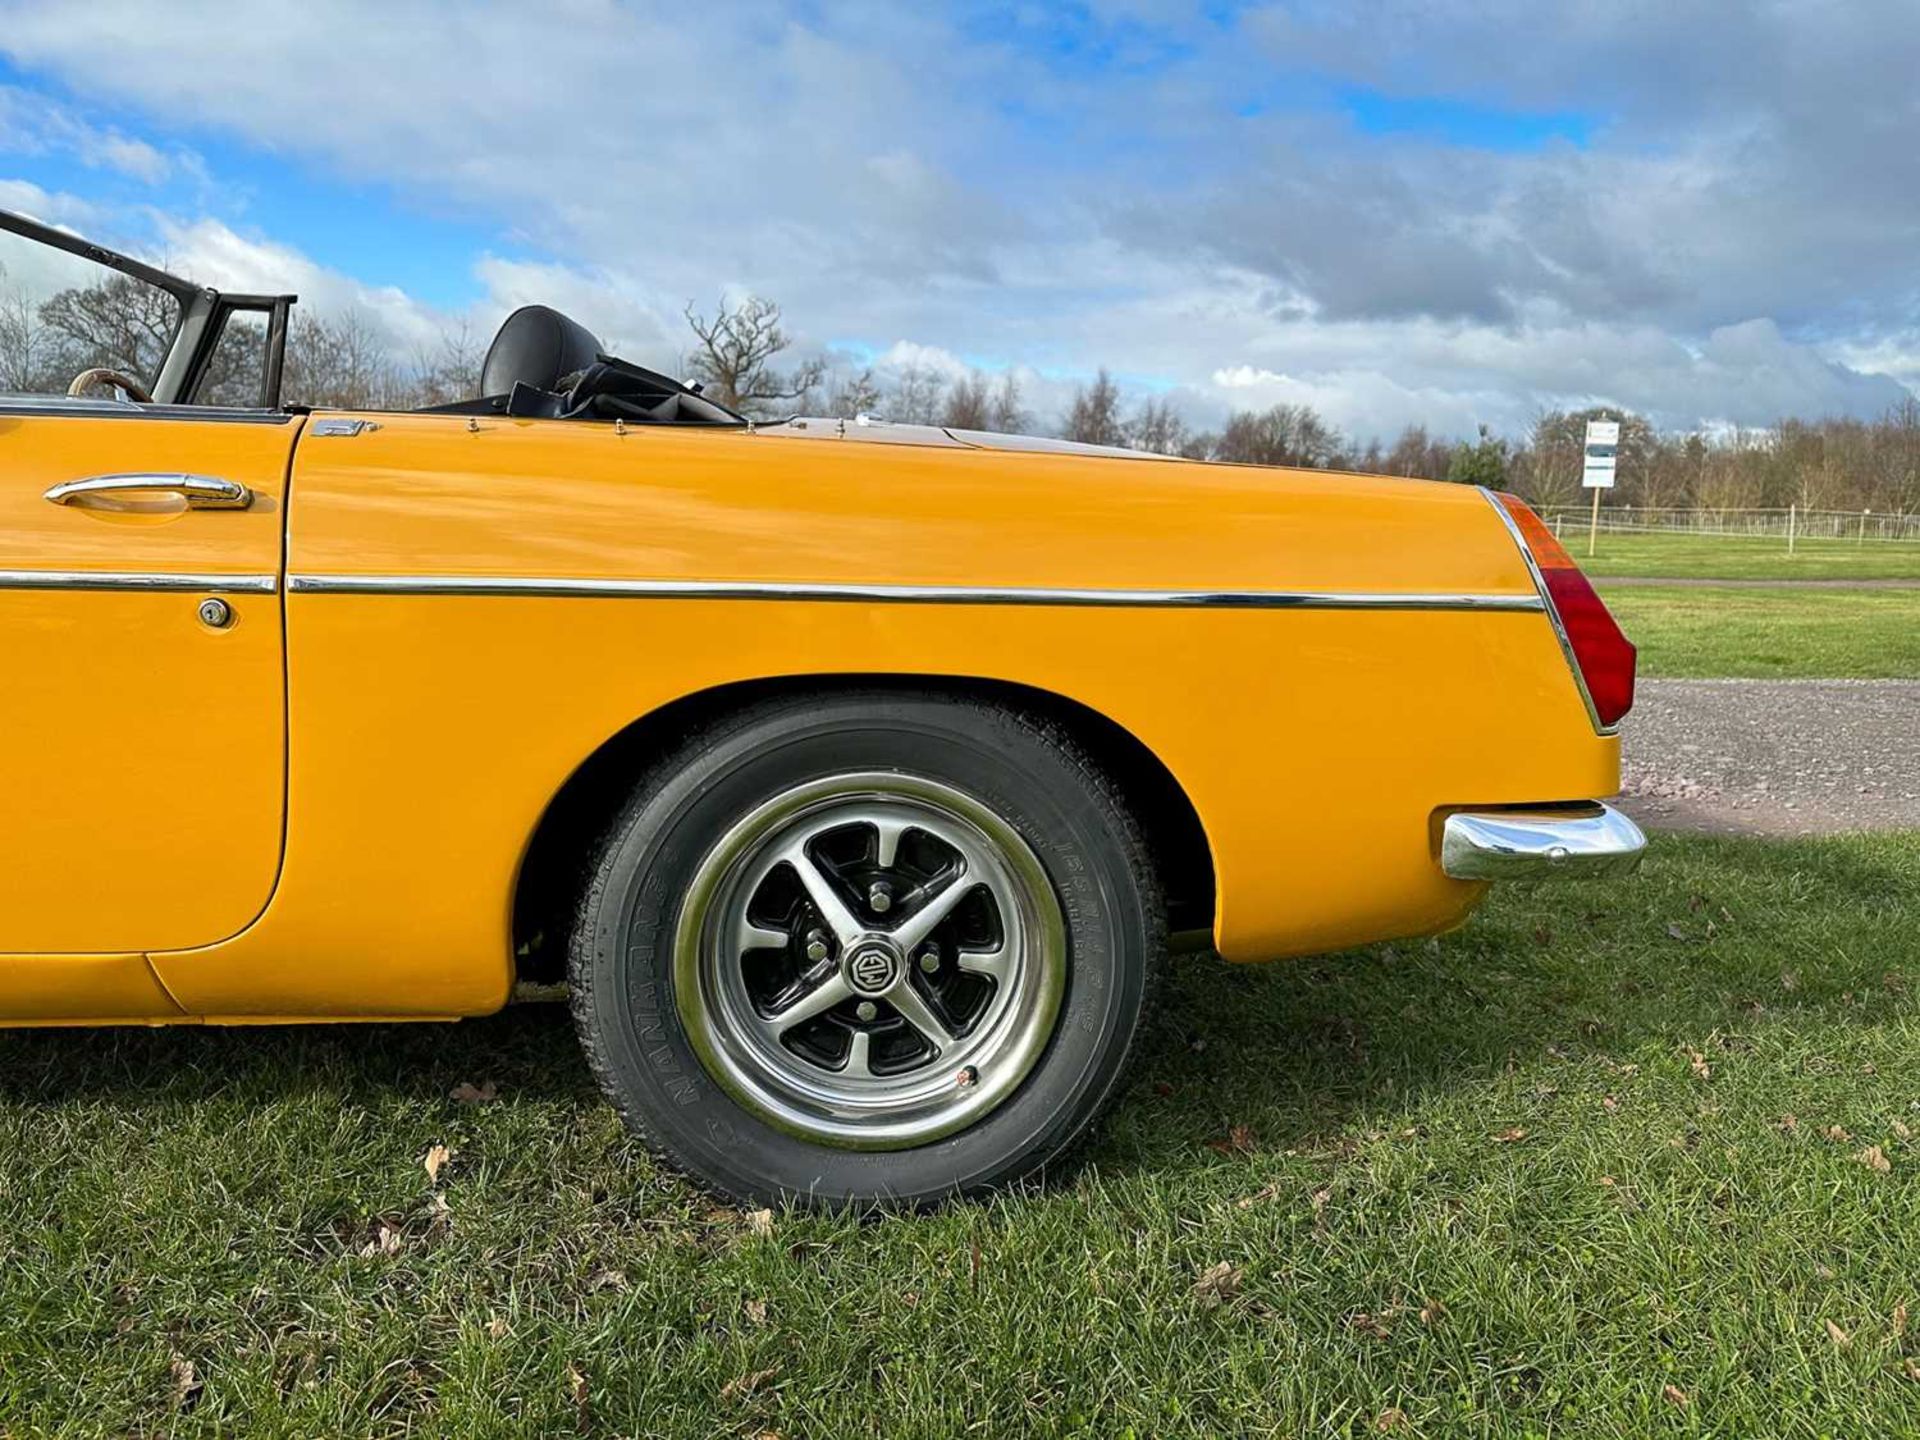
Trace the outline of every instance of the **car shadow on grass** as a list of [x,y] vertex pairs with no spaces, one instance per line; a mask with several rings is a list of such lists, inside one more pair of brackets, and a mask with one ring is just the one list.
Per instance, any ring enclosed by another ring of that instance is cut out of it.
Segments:
[[[1920,837],[1791,842],[1662,838],[1640,879],[1620,886],[1510,887],[1457,934],[1266,966],[1237,967],[1203,955],[1175,960],[1161,1010],[1144,1037],[1133,1081],[1095,1155],[1102,1168],[1163,1167],[1204,1155],[1204,1141],[1246,1124],[1264,1147],[1313,1147],[1357,1124],[1388,1123],[1435,1093],[1475,1085],[1540,1061],[1658,1055],[1765,1025],[1854,1028],[1912,1011],[1920,968],[1910,917],[1920,910]],[[173,1107],[322,1099],[345,1106],[459,1109],[477,1091],[503,1104],[581,1113],[602,1104],[561,1005],[530,1005],[455,1024],[14,1031],[0,1034],[0,1103],[66,1105],[94,1102],[136,1109],[157,1125]]]

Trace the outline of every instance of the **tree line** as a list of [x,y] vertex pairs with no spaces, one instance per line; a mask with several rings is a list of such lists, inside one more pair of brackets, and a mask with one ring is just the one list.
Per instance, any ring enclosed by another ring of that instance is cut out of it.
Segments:
[[[1105,368],[1076,388],[1054,431],[1064,439],[1205,460],[1361,472],[1488,485],[1515,491],[1538,506],[1579,502],[1585,423],[1594,417],[1619,420],[1618,481],[1608,505],[1714,509],[1787,507],[1908,513],[1920,510],[1920,401],[1906,399],[1878,419],[1784,419],[1774,426],[1712,435],[1658,430],[1640,415],[1600,409],[1543,411],[1524,434],[1450,438],[1411,424],[1390,441],[1352,439],[1305,403],[1232,411],[1217,428],[1195,428],[1166,395],[1130,402]],[[786,358],[792,346],[778,304],[752,296],[718,305],[711,315],[686,307],[689,341],[679,372],[716,399],[757,418],[806,413],[1011,433],[1045,429],[1029,408],[1016,372],[948,371],[916,358],[882,368]],[[0,393],[58,393],[82,369],[101,365],[152,378],[179,319],[173,298],[125,276],[115,276],[36,301],[0,282]],[[288,401],[317,407],[406,410],[477,395],[485,348],[465,324],[408,354],[397,353],[382,329],[360,311],[321,315],[296,311],[289,327],[281,394]],[[200,399],[213,403],[254,404],[265,330],[256,324],[219,349]]]

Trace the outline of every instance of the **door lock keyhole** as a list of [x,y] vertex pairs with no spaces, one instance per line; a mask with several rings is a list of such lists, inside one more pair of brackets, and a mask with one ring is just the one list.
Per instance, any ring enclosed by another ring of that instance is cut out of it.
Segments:
[[218,597],[208,597],[199,603],[197,614],[200,621],[209,628],[219,630],[227,628],[232,624],[234,617],[232,608],[228,602]]

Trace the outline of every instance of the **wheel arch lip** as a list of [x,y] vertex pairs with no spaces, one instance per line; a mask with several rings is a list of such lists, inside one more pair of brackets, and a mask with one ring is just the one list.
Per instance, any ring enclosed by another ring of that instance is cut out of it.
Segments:
[[[553,981],[564,966],[559,957],[530,954],[540,935],[559,936],[565,929],[550,922],[577,898],[579,856],[599,837],[639,773],[673,741],[698,726],[763,700],[785,696],[889,690],[952,695],[955,699],[994,699],[1063,722],[1110,774],[1118,790],[1147,825],[1142,807],[1167,821],[1184,839],[1182,854],[1155,854],[1163,879],[1179,878],[1190,892],[1187,908],[1195,913],[1185,930],[1214,929],[1218,892],[1217,854],[1198,806],[1172,766],[1128,726],[1092,704],[1058,690],[1019,681],[969,674],[828,671],[740,678],[685,693],[634,718],[582,757],[551,797],[521,846],[510,893],[510,945],[521,987]],[[1185,867],[1176,878],[1166,875],[1166,866]]]

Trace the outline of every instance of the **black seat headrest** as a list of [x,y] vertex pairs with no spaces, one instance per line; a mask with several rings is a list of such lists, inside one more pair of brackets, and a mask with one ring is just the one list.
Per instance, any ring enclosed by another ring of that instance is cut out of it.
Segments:
[[527,305],[513,312],[503,323],[492,342],[483,363],[480,393],[484,396],[506,395],[520,382],[544,391],[557,390],[560,379],[584,370],[596,363],[602,345],[584,326],[548,306]]

